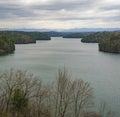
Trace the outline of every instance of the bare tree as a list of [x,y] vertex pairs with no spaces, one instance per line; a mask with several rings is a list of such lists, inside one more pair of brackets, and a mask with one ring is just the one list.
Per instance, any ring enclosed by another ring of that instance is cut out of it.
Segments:
[[54,117],[65,117],[65,115],[68,111],[68,108],[71,102],[70,101],[71,92],[70,88],[71,86],[71,82],[69,78],[70,77],[68,73],[65,68],[62,70],[60,68],[58,75],[57,83],[56,84],[54,88],[54,99],[53,97],[54,101],[54,112],[55,110],[54,115]]
[[80,80],[75,80],[73,81],[70,79],[71,77],[66,69],[64,68],[65,69],[60,69],[59,71],[57,84],[55,88],[54,99],[55,103],[54,101],[55,107],[54,106],[55,110],[55,117],[63,117],[72,115],[72,117],[79,117],[80,115],[80,114],[85,107],[87,107],[92,104],[93,94],[93,89],[91,88],[89,83],[79,79]]
[[85,81],[78,79],[80,80],[77,80],[73,81],[72,86],[72,95],[73,103],[72,108],[74,112],[73,111],[74,117],[80,117],[80,115],[84,108],[85,110],[85,107],[88,107],[92,105],[93,99],[93,91],[89,83],[87,82],[83,82]]

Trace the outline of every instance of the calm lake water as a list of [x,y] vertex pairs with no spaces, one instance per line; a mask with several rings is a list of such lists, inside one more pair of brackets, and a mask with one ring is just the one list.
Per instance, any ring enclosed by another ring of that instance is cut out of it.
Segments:
[[10,69],[10,68],[27,70],[32,73],[33,73],[38,76],[44,81],[42,82],[50,82],[55,80],[56,78],[58,69],[65,66],[72,75],[73,80],[74,79],[78,79],[80,78],[91,83],[91,85],[94,89],[94,95],[96,104],[98,107],[98,103],[105,101],[107,103],[108,109],[110,109],[118,113],[115,117],[119,117],[120,115],[120,111],[119,113],[120,107],[120,56],[119,54],[115,54],[99,52],[98,49],[98,44],[90,44],[82,43],[81,44],[80,39],[64,39],[61,37],[56,37],[49,41],[39,41],[38,40],[36,44],[30,44],[26,45],[22,44],[20,45],[16,45],[16,50],[14,54],[10,54],[5,56],[0,56],[0,71],[2,71]]

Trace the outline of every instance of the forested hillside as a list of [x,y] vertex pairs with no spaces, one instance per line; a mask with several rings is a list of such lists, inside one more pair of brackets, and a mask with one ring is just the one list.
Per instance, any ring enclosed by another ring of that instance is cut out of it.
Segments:
[[84,38],[80,41],[87,43],[97,43],[101,40],[106,39],[111,37],[111,35],[118,33],[120,32],[94,32],[96,33],[92,33],[83,37]]
[[99,50],[101,51],[115,53],[120,53],[120,33],[115,34],[111,35],[111,37],[106,39],[102,39],[99,43]]

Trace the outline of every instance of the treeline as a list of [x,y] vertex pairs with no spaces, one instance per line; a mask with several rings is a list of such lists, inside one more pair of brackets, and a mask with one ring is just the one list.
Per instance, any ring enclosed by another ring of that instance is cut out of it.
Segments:
[[94,32],[96,33],[92,33],[83,37],[84,38],[80,41],[87,43],[99,43],[100,40],[108,39],[109,38],[113,35],[118,33],[120,32]]
[[91,33],[89,32],[83,32],[79,33],[72,33],[64,35],[63,38],[83,38],[89,34]]
[[0,35],[0,56],[1,54],[12,53],[15,49],[15,45],[13,39],[11,37],[4,35]]
[[16,44],[25,44],[32,43],[36,43],[36,40],[50,40],[50,38],[47,34],[39,32],[30,32],[16,31],[0,31],[0,35],[6,35],[12,38]]
[[54,31],[51,31],[47,32],[43,32],[46,34],[50,37],[63,37],[65,35],[70,34],[70,32],[58,32]]
[[52,31],[48,32],[43,32],[46,34],[50,37],[57,37],[70,38],[82,38],[88,34],[92,33],[90,32],[83,32],[79,33],[71,32],[59,32]]
[[26,71],[16,70],[16,71],[12,69],[10,70],[0,74],[0,117],[52,117],[103,117],[103,115],[107,115],[104,117],[113,117],[111,112],[106,112],[104,104],[103,106],[100,112],[101,113],[90,111],[89,109],[94,106],[93,105],[93,89],[88,82],[84,82],[83,80],[72,80],[71,81],[70,76],[66,69],[60,69],[58,73],[58,77],[56,81],[50,84],[46,84],[46,85],[42,83],[39,77],[35,77],[34,75],[27,72]]

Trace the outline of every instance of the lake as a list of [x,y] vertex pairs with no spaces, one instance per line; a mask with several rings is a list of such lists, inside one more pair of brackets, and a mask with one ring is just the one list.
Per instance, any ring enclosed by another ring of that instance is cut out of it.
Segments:
[[11,68],[18,69],[27,70],[32,73],[33,73],[37,76],[40,76],[43,82],[51,82],[55,80],[57,76],[58,69],[62,67],[66,67],[72,76],[73,79],[82,79],[91,83],[91,85],[94,89],[94,94],[96,105],[98,108],[98,104],[105,101],[107,104],[109,110],[113,110],[115,113],[119,113],[114,117],[119,117],[120,113],[119,111],[120,109],[120,54],[116,54],[100,52],[98,50],[98,44],[82,43],[81,43],[80,39],[64,39],[61,37],[52,37],[52,41],[39,41],[38,40],[36,44],[24,44],[16,45],[16,49],[14,53],[15,54],[4,55],[6,56],[0,56],[0,71],[2,71],[7,70]]

